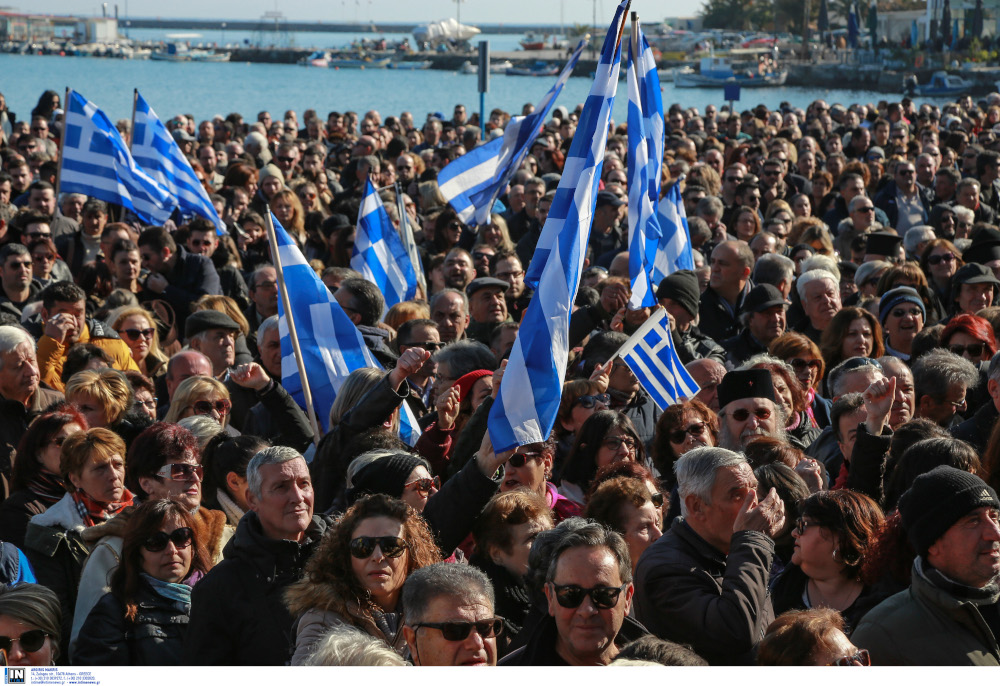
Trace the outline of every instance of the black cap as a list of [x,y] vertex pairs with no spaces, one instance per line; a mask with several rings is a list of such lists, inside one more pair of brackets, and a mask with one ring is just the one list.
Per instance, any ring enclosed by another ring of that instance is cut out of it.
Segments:
[[776,402],[772,379],[770,370],[765,369],[753,369],[731,371],[726,374],[718,387],[717,394],[720,410],[733,401],[748,398],[764,398]]
[[656,294],[657,299],[668,298],[677,302],[694,317],[699,314],[701,292],[698,278],[694,271],[688,270],[679,270],[667,276],[662,280],[657,289]]
[[898,251],[898,247],[902,240],[901,236],[884,232],[875,232],[867,235],[868,240],[867,245],[866,255],[881,255],[890,256],[895,255]]
[[983,264],[1000,259],[1000,231],[988,228],[984,228],[977,231],[973,237],[971,245],[962,253],[962,259],[967,263],[978,263]]
[[426,463],[420,458],[403,452],[399,452],[375,460],[359,470],[352,479],[352,486],[347,493],[348,500],[351,504],[364,495],[381,493],[399,499],[403,493],[407,480],[415,468]]
[[626,204],[626,201],[619,198],[616,194],[609,191],[601,191],[597,193],[596,207],[598,208],[609,205],[619,207]]
[[500,287],[504,293],[510,288],[509,283],[503,280],[491,277],[481,277],[473,280],[466,288],[467,296],[471,297],[475,292],[483,288],[490,287]]
[[953,286],[968,284],[991,283],[996,285],[1000,285],[993,272],[990,268],[978,263],[969,263],[959,268],[953,277]]
[[750,290],[745,299],[742,309],[745,312],[761,312],[772,307],[780,305],[791,305],[785,299],[781,291],[771,284],[759,284]]
[[202,310],[192,314],[186,319],[185,326],[185,339],[188,340],[197,335],[205,331],[213,329],[222,329],[239,331],[241,327],[227,315],[221,312],[214,310]]

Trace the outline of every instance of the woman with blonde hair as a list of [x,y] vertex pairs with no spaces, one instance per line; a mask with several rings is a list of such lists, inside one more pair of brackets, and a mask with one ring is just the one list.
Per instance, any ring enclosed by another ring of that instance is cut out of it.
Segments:
[[154,316],[142,307],[134,306],[126,306],[112,311],[105,320],[129,346],[134,361],[145,376],[152,378],[165,374],[168,358],[160,348],[158,329]]
[[507,223],[501,215],[497,214],[491,214],[489,223],[480,226],[478,231],[476,240],[472,250],[483,245],[492,247],[498,252],[509,252],[514,250],[515,246],[509,235],[509,229]]
[[280,223],[295,239],[301,245],[306,240],[305,223],[305,214],[298,196],[289,188],[280,188],[270,199],[269,206],[274,215]]
[[194,376],[183,381],[175,391],[167,413],[163,421],[169,423],[175,423],[181,419],[195,415],[203,415],[210,416],[217,421],[225,429],[228,425],[229,417],[232,407],[229,391],[223,383],[211,377],[205,376]]
[[73,375],[68,381],[65,388],[66,400],[76,405],[91,427],[107,427],[112,428],[120,422],[132,404],[133,392],[124,374],[117,370],[105,368],[100,370],[84,370]]

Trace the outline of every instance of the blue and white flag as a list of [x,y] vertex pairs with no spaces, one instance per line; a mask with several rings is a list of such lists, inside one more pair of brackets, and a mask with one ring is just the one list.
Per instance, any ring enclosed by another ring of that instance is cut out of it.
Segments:
[[366,182],[357,224],[357,229],[352,258],[350,263],[352,268],[361,273],[364,278],[376,284],[384,295],[386,309],[398,303],[411,299],[416,295],[417,279],[410,257],[396,229],[393,225],[370,178]]
[[699,392],[700,388],[685,368],[674,348],[666,312],[663,308],[657,308],[647,321],[643,323],[615,355],[625,362],[658,407],[663,410],[685,398],[691,398]]
[[621,57],[621,37],[630,0],[623,0],[608,31],[596,69],[595,80],[584,106],[566,161],[564,170],[538,243],[539,248],[530,263],[535,275],[533,287],[536,293],[523,317],[498,394],[489,414],[488,428],[494,450],[498,452],[547,439],[553,427],[559,407],[568,356],[569,320],[579,285],[588,243],[606,146],[609,124],[618,83]]
[[[350,373],[362,367],[382,368],[368,350],[361,334],[304,257],[298,246],[272,214],[277,244],[277,252],[292,308],[292,314],[317,419],[324,432],[328,430],[329,412],[340,388]],[[301,407],[306,408],[301,376],[296,362],[283,301],[279,298],[279,330],[282,358],[282,385]],[[412,447],[421,433],[416,420],[407,403],[403,403],[400,412],[400,436]]]
[[655,252],[650,277],[655,290],[664,277],[678,270],[694,270],[694,263],[686,213],[681,195],[679,178],[659,202],[657,209],[657,219],[661,234]]
[[131,151],[136,162],[153,178],[176,198],[181,215],[186,218],[196,215],[209,220],[215,225],[219,235],[226,234],[226,227],[213,206],[206,191],[197,178],[189,162],[166,127],[137,90],[135,96],[135,117]]
[[113,204],[120,205],[134,212],[142,221],[152,224],[163,224],[170,216],[178,202],[167,189],[137,165],[124,141],[114,125],[103,111],[75,91],[69,91],[66,105],[60,177],[60,191],[66,193],[80,193]]
[[532,115],[513,117],[504,130],[504,135],[479,146],[445,166],[438,174],[439,190],[464,223],[479,226],[487,224],[496,200],[520,166],[540,132],[551,109],[577,63],[588,41],[582,39],[555,83],[536,106]]
[[627,74],[629,99],[627,116],[628,128],[628,178],[629,270],[632,294],[628,305],[630,309],[655,306],[655,285],[650,280],[655,255],[660,246],[661,233],[657,213],[664,146],[664,121],[660,85],[653,54],[640,28],[630,42]]

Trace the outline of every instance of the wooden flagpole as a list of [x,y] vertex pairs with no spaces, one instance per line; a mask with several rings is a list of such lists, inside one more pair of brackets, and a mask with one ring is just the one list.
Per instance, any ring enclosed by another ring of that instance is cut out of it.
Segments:
[[55,189],[55,198],[58,206],[61,186],[61,174],[66,143],[66,123],[69,106],[69,97],[72,89],[66,87],[63,103],[63,128],[60,140],[59,153],[59,163],[57,167],[57,171]]

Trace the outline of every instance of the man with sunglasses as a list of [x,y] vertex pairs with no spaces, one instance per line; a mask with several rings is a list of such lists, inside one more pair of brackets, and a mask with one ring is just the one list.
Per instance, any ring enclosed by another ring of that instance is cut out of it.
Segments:
[[525,645],[502,659],[501,666],[582,666],[607,665],[614,659],[623,645],[646,634],[639,624],[625,621],[632,605],[633,589],[631,564],[627,545],[620,535],[591,520],[581,526],[572,518],[552,531],[559,538],[553,545],[545,578],[544,590],[549,615],[532,628],[524,630],[527,634]]
[[504,620],[494,614],[494,591],[488,577],[476,567],[462,564],[438,563],[414,571],[407,577],[401,596],[402,614],[405,619],[403,630],[414,666],[495,666],[497,662],[497,638],[503,632]]
[[788,438],[785,429],[785,418],[777,402],[770,372],[763,369],[731,371],[725,375],[718,389],[720,429],[719,434],[719,446],[735,451],[742,451],[751,440],[759,435],[768,436],[784,441]]
[[933,665],[937,666],[1000,665],[998,605],[1000,598],[1000,502],[995,491],[979,477],[949,466],[939,466],[915,479],[911,487],[900,498],[898,508],[909,543],[917,554],[913,563],[910,586],[873,608],[860,622],[851,638],[854,643],[869,650],[874,665]]
[[687,644],[712,665],[753,665],[756,648],[774,615],[767,584],[774,553],[774,537],[784,524],[784,506],[773,487],[765,498],[758,500],[757,481],[744,455],[720,448],[704,447],[687,452],[675,464],[682,517],[675,520],[669,531],[643,553],[636,570],[635,617],[659,638]]

